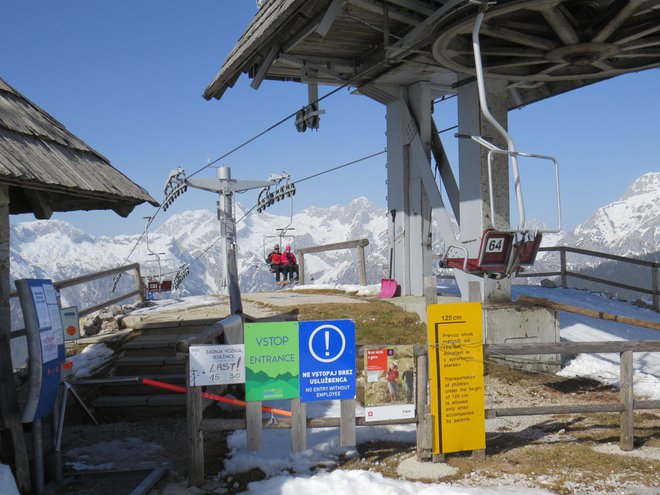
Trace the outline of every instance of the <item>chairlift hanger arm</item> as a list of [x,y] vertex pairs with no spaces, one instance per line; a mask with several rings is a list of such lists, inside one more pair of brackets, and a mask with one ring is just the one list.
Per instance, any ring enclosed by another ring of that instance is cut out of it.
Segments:
[[219,193],[224,191],[235,192],[239,192],[266,187],[273,185],[278,181],[274,180],[265,181],[247,180],[239,180],[231,179],[227,180],[223,179],[187,179],[186,182],[189,186],[198,189]]

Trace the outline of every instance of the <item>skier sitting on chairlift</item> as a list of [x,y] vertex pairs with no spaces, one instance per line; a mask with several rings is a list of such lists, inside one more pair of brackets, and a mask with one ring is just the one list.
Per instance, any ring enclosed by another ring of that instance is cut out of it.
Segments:
[[[266,257],[266,263],[269,265],[271,273],[275,273],[276,279],[276,286],[280,286],[280,276],[283,272],[281,262],[282,254],[281,256],[279,244],[276,244],[273,249]],[[286,273],[284,279],[286,284]]]
[[298,275],[299,271],[296,256],[291,252],[291,248],[288,244],[285,248],[285,252],[281,255],[280,262],[282,269],[284,284],[298,282]]

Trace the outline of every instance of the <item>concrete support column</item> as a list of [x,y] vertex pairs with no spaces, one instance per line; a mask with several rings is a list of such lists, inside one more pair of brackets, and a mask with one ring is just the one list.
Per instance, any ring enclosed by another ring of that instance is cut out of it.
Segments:
[[[459,146],[460,205],[460,242],[468,251],[471,258],[477,257],[483,232],[493,226],[490,210],[490,197],[487,158],[488,152],[484,147],[469,139],[460,139]],[[506,141],[484,117],[480,109],[477,82],[461,85],[458,94],[458,116],[459,132],[463,134],[477,135],[491,139],[498,147],[506,149]],[[500,156],[495,159],[493,170],[493,178],[496,225],[509,225],[510,214],[509,201],[509,182],[508,163],[505,157]],[[457,280],[465,301],[469,292],[467,288],[470,281],[482,281],[483,303],[511,301],[511,282],[509,278],[498,280],[483,279],[469,275],[465,275],[457,271]],[[507,112],[508,93],[505,81],[493,80],[486,80],[486,91],[489,109],[494,118],[506,129],[508,125]]]
[[[418,82],[406,88],[398,88],[399,92],[387,106],[388,191],[388,210],[394,213],[390,228],[390,234],[394,249],[393,276],[401,286],[401,295],[423,296],[435,287],[435,282],[427,276],[431,274],[431,222],[432,208],[438,207],[441,200],[430,167],[431,145],[431,113],[432,97],[429,82]],[[432,283],[430,289],[424,286]]]

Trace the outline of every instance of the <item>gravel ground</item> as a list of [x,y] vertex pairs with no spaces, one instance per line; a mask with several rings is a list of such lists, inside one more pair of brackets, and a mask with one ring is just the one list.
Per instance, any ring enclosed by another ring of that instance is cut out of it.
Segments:
[[[107,422],[95,427],[84,414],[72,406],[67,418],[63,441],[65,466],[90,469],[134,469],[163,463],[170,469],[166,479],[160,483],[155,493],[207,493],[221,488],[222,482],[211,476],[220,470],[224,449],[224,441],[219,433],[213,438],[207,435],[205,444],[207,460],[206,470],[208,482],[203,490],[186,488],[187,441],[186,424],[184,415],[131,421]],[[418,479],[442,481],[451,476],[451,483],[464,486],[495,486],[510,485],[522,487],[547,487],[552,480],[546,475],[503,473],[495,477],[478,469],[456,479],[457,469],[446,463],[418,463],[414,455],[401,458],[396,471],[400,477],[412,480]],[[537,386],[531,394],[530,383],[516,384],[487,376],[487,407],[493,407],[497,404],[509,407],[538,404],[561,403],[585,403],[587,394],[559,392],[551,387]],[[521,450],[531,445],[564,443],[569,444],[576,439],[564,431],[548,431],[545,425],[555,418],[546,416],[500,418],[486,421],[487,431],[493,434],[500,432],[516,437]],[[632,486],[614,473],[596,482],[580,483],[580,477],[585,473],[570,473],[563,485],[567,487],[563,493],[578,495],[660,495],[658,479],[659,473],[650,472],[645,486]],[[660,447],[639,447],[631,452],[622,452],[615,442],[597,444],[594,448],[599,453],[639,457],[660,462]],[[616,400],[617,391],[599,391],[597,401]],[[68,485],[65,493],[76,494],[75,485]],[[488,454],[488,458],[497,458],[497,454]]]

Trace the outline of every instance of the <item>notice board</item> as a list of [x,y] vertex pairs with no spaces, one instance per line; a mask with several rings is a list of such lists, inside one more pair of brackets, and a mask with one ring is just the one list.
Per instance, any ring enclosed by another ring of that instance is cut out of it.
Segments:
[[431,408],[434,424],[433,452],[438,454],[472,450],[480,450],[485,448],[485,406],[483,352],[482,311],[481,303],[462,303],[428,305],[428,337]]

